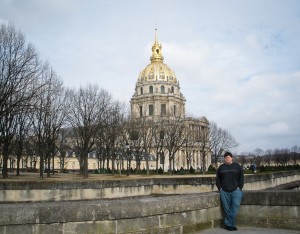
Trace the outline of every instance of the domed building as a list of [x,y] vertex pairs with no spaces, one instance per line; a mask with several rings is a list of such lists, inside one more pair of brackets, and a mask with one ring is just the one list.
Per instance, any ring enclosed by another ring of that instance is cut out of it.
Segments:
[[[150,128],[158,123],[161,125],[159,132],[161,140],[169,135],[171,137],[177,134],[175,130],[179,125],[183,126],[181,131],[186,132],[180,137],[183,139],[170,139],[169,143],[166,138],[164,143],[159,142],[153,134],[148,141],[156,141],[156,143],[149,143],[154,148],[158,148],[155,144],[162,144],[160,151],[150,150],[149,153],[157,160],[159,154],[164,155],[164,159],[159,160],[161,165],[155,165],[161,168],[168,159],[170,163],[169,168],[163,170],[173,169],[171,170],[188,169],[191,167],[201,170],[207,170],[211,162],[208,139],[209,123],[205,117],[193,118],[185,116],[185,104],[186,100],[180,90],[180,86],[177,78],[174,72],[169,66],[164,63],[164,58],[162,54],[162,46],[157,39],[157,30],[155,30],[155,40],[152,46],[152,55],[150,58],[150,62],[140,73],[135,87],[135,91],[131,99],[131,122],[148,122],[153,124],[146,124],[140,125],[139,130],[140,137],[145,141],[146,135],[142,136],[144,130],[140,129]],[[179,145],[174,156],[170,144],[175,144]],[[139,137],[135,136],[131,144],[144,144],[142,143],[137,143]],[[170,126],[168,131],[165,126]]]
[[162,47],[157,40],[157,29],[155,32],[155,41],[152,47],[152,55],[150,59],[151,63],[148,65],[141,71],[136,84],[135,92],[131,100],[131,118],[135,119],[141,117],[153,117],[155,118],[165,116],[171,116],[184,118],[185,114],[185,98],[181,93],[179,83],[173,70],[172,70],[163,62]]

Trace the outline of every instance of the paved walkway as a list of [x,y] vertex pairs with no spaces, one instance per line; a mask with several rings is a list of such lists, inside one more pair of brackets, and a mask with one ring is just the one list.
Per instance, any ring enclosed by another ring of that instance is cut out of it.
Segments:
[[238,227],[238,231],[232,231],[232,232],[221,228],[217,228],[204,230],[196,233],[194,234],[227,234],[231,233],[238,234],[300,234],[300,230],[290,230],[280,229],[264,228],[246,227]]

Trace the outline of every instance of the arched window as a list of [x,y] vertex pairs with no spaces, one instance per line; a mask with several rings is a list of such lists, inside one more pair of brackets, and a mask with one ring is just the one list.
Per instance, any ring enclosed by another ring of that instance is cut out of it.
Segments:
[[163,152],[159,153],[160,158],[159,156],[160,160],[160,164],[164,164],[165,159],[164,154],[164,152]]
[[165,91],[165,87],[163,86],[161,86],[161,93],[163,93],[164,95]]
[[171,89],[171,93],[174,93],[174,87],[172,85]]
[[161,116],[165,116],[166,114],[166,104],[161,104]]
[[139,106],[140,116],[141,118],[143,115],[143,107],[141,106]]
[[143,92],[143,87],[141,87],[140,89],[140,93],[142,96]]
[[153,86],[150,86],[149,89],[149,93],[152,94],[153,94]]
[[153,105],[149,105],[149,116],[153,116],[154,114],[154,106]]

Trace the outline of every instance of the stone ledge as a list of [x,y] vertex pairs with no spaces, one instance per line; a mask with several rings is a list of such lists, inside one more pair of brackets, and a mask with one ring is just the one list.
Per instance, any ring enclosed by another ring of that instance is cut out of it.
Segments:
[[176,213],[219,207],[219,198],[218,193],[209,193],[205,194],[179,195],[153,197],[153,196],[131,198],[115,199],[87,200],[89,201],[51,202],[2,204],[0,207],[0,223],[3,225],[11,225],[35,223],[50,223],[73,222],[113,220],[130,219]]
[[[54,190],[61,189],[67,190],[74,189],[96,189],[115,188],[138,187],[146,186],[151,187],[155,185],[162,187],[166,186],[167,187],[172,186],[175,191],[177,187],[183,186],[199,186],[201,185],[213,187],[209,189],[216,189],[215,184],[215,175],[207,176],[191,176],[188,175],[184,176],[166,176],[150,178],[126,177],[122,179],[103,179],[85,180],[81,178],[79,180],[64,179],[66,180],[55,180],[53,177],[51,181],[44,180],[34,181],[22,181],[0,180],[0,190]],[[299,182],[300,178],[300,170],[295,170],[291,171],[288,171],[260,174],[245,175],[245,184],[249,184],[257,182],[262,182],[266,181],[271,183],[278,179],[283,179],[287,177],[296,178]],[[277,184],[272,184],[272,187],[277,186]]]
[[[83,201],[42,202],[3,204],[0,207],[0,233],[12,233],[35,234],[40,233],[49,234],[56,233],[60,234],[67,233],[165,233],[189,233],[207,228],[219,227],[222,219],[219,196],[217,192],[208,193],[156,196],[150,196],[130,198],[89,200]],[[238,218],[238,224],[250,226],[270,227],[300,230],[299,217],[300,211],[298,191],[244,191],[244,196]]]
[[287,229],[296,230],[300,230],[299,218],[300,211],[300,207],[291,205],[287,206],[273,206],[251,205],[242,205],[238,216],[237,221],[240,225],[260,227],[269,228]]
[[[172,195],[177,194],[191,194],[204,193],[218,190],[215,185],[215,176],[205,177],[200,177],[183,176],[181,177],[171,177],[126,179],[120,180],[116,179],[112,180],[74,181],[17,181],[19,182],[0,181],[0,203],[27,202],[67,201],[103,199],[144,196],[149,196],[155,194],[162,195],[168,194]],[[279,172],[278,173],[258,175],[247,175],[245,178],[246,182],[243,190],[259,190],[272,188],[277,186],[294,182],[300,181],[300,170],[295,171]]]
[[271,206],[300,206],[300,192],[288,190],[264,190],[260,191],[244,191],[245,193],[242,200],[242,205],[250,205]]
[[75,181],[71,180],[61,181],[49,181],[45,180],[41,181],[0,181],[0,190],[36,190],[45,189],[49,190],[56,189],[62,189],[66,190],[73,189],[96,189],[115,188],[136,187],[151,186],[155,185],[162,186],[173,186],[175,190],[177,187],[183,185],[214,185],[215,181],[214,175],[210,176],[202,177],[201,176],[197,177],[193,176],[171,177],[164,176],[157,178],[134,178],[129,177],[121,179],[97,180],[87,180]]

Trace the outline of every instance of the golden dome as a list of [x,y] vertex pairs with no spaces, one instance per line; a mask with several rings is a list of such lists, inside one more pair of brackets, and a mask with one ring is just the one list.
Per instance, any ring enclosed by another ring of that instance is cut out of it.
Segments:
[[167,65],[163,63],[162,48],[161,44],[158,43],[157,38],[157,29],[155,29],[155,41],[152,47],[152,55],[150,59],[151,63],[146,66],[140,73],[138,80],[138,82],[142,82],[140,83],[146,82],[163,81],[172,82],[176,83],[177,81],[174,71],[170,69]]

